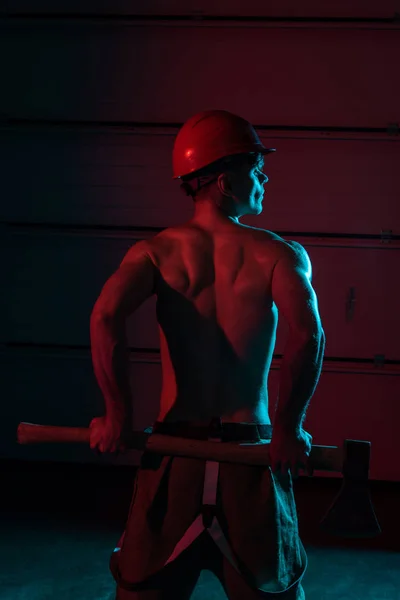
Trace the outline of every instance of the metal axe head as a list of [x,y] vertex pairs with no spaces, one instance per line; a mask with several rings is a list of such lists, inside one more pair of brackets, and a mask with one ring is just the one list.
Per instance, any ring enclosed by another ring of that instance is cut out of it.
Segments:
[[382,532],[373,508],[368,483],[371,443],[367,441],[345,440],[344,444],[343,479],[342,485],[340,490],[320,523],[320,528],[330,534],[342,537],[355,538],[365,538],[376,537]]

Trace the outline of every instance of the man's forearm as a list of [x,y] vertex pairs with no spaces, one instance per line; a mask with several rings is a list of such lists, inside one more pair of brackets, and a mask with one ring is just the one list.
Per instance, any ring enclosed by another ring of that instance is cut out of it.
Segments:
[[90,323],[91,351],[94,370],[96,378],[104,398],[107,417],[113,420],[117,420],[122,423],[131,422],[132,412],[132,402],[129,378],[129,354],[126,337],[125,328],[121,326],[117,327],[115,324],[104,318],[96,316],[92,316]]
[[292,430],[297,430],[302,427],[308,406],[318,383],[322,367],[325,344],[325,338],[323,334],[301,343],[294,339],[289,339],[285,351],[281,367],[279,397],[274,422],[274,427]]

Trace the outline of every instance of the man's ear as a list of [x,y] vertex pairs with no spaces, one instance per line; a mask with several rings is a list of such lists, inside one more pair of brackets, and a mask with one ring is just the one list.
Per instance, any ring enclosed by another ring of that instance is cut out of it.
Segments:
[[231,196],[232,189],[231,184],[229,177],[226,173],[222,173],[218,178],[217,182],[218,188],[221,194],[225,196]]

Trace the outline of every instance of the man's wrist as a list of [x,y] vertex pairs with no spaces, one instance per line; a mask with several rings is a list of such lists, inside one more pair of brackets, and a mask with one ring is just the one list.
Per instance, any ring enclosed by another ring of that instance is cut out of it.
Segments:
[[106,413],[106,420],[111,423],[120,425],[122,427],[132,423],[132,412],[123,407],[114,407],[110,408],[107,408]]
[[303,425],[299,421],[292,418],[288,418],[283,415],[276,415],[273,425],[273,431],[280,431],[284,433],[292,434],[301,431]]

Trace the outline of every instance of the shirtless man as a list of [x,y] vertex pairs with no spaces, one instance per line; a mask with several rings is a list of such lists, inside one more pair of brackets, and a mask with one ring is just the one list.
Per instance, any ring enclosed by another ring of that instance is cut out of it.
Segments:
[[[274,597],[299,600],[305,597],[301,582],[306,566],[306,554],[299,538],[291,477],[304,467],[311,448],[312,437],[302,428],[306,410],[320,377],[325,341],[315,293],[311,285],[311,264],[305,249],[295,241],[289,242],[267,230],[245,226],[238,220],[246,214],[261,214],[267,176],[264,172],[264,157],[274,150],[265,148],[249,122],[225,111],[206,111],[191,118],[179,132],[174,145],[174,175],[195,202],[194,217],[180,226],[169,228],[149,240],[138,242],[129,250],[115,274],[106,282],[91,316],[91,336],[94,371],[105,400],[106,415],[91,421],[91,447],[105,453],[124,449],[124,436],[132,425],[125,324],[127,317],[152,295],[156,293],[163,381],[159,412],[154,431],[185,437],[218,435],[220,440],[270,441],[271,468],[223,464],[144,453],[138,473],[116,577],[118,600],[174,598],[178,600],[189,599],[202,568],[210,568],[220,579],[229,600]],[[281,370],[279,399],[272,428],[268,407],[267,381],[275,344],[278,310],[290,327]],[[202,493],[203,503],[216,508],[209,520],[198,521]],[[219,533],[212,535],[211,519]]]

